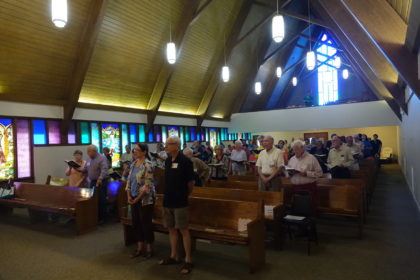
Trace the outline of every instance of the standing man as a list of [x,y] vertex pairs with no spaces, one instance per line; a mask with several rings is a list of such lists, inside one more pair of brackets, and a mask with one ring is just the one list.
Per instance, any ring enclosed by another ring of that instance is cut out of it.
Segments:
[[193,152],[193,156],[198,158],[202,160],[203,160],[203,158],[205,150],[204,148],[199,141],[197,141],[197,140],[193,142],[192,148]]
[[191,160],[193,164],[194,173],[195,181],[195,186],[198,186],[203,187],[207,183],[210,176],[210,167],[203,161],[197,158],[193,157],[193,153],[192,149],[188,148],[187,148],[183,150],[183,154]]
[[132,152],[130,146],[131,145],[127,145],[126,144],[125,149],[126,152],[122,154],[121,158],[120,159],[120,160],[122,163],[127,162],[127,161],[131,163],[133,161],[133,157]]
[[354,159],[349,148],[345,146],[343,146],[341,140],[337,135],[332,138],[332,145],[328,157],[327,161],[327,165],[330,169],[332,178],[350,178],[351,176],[350,172],[349,167],[354,164]]
[[282,151],[277,148],[273,146],[274,142],[274,138],[269,135],[265,135],[262,142],[265,150],[261,151],[258,157],[256,165],[258,167],[259,181],[259,190],[264,191],[279,191],[281,187],[281,181],[280,174],[282,170],[284,163],[283,158]]
[[165,162],[165,186],[163,204],[164,209],[163,216],[164,226],[168,228],[171,248],[171,252],[170,257],[160,260],[159,265],[165,265],[176,264],[180,263],[177,253],[178,233],[178,229],[182,236],[185,253],[185,261],[181,270],[181,274],[187,274],[191,272],[193,268],[191,253],[191,239],[188,227],[189,218],[188,211],[188,196],[192,191],[194,184],[194,173],[192,161],[180,152],[181,141],[178,137],[172,136],[166,139],[165,149],[168,156]]
[[98,148],[94,145],[88,145],[87,150],[88,158],[85,167],[81,171],[87,174],[88,179],[91,187],[95,187],[95,193],[97,190],[99,195],[98,204],[98,218],[99,224],[104,224],[106,217],[106,202],[108,179],[108,162],[106,157],[102,154],[98,153]]
[[373,147],[373,151],[372,154],[377,158],[379,159],[380,157],[382,146],[382,141],[378,139],[378,135],[377,134],[373,134],[373,141],[372,139],[371,143]]
[[291,145],[295,155],[289,160],[288,167],[294,171],[288,173],[291,178],[291,182],[293,185],[293,192],[299,192],[304,191],[309,192],[315,202],[314,198],[316,191],[316,179],[322,176],[323,172],[321,167],[317,159],[313,155],[308,153],[304,147],[306,143],[300,140],[295,140]]

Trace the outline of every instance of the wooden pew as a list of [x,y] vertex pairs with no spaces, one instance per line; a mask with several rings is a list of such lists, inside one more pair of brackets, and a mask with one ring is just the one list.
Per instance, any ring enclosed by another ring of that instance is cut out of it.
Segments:
[[231,180],[225,181],[212,180],[206,184],[207,187],[218,188],[226,188],[235,189],[254,190],[254,191],[258,190],[258,182],[256,181],[235,181]]
[[15,182],[16,188],[14,199],[0,199],[0,205],[15,208],[27,208],[30,216],[31,222],[36,222],[47,219],[49,213],[56,213],[75,217],[76,223],[76,230],[79,235],[96,229],[98,216],[98,196],[95,190],[92,195],[92,190],[88,189],[73,187],[60,187],[48,185]]
[[241,175],[243,176],[237,175],[232,175],[228,176],[228,180],[231,181],[257,181],[259,177],[254,174],[247,174],[245,175]]
[[[265,227],[263,217],[263,208],[261,202],[240,201],[190,197],[189,214],[190,223],[189,227],[192,238],[206,239],[207,240],[240,244],[248,246],[249,262],[249,268],[252,273],[262,268],[265,263]],[[167,229],[163,227],[162,221],[163,205],[163,198],[159,194],[155,206],[153,223],[154,230],[158,232],[167,233]],[[123,217],[121,221],[124,231],[124,236],[125,244],[128,245],[134,241],[132,223],[131,218]],[[238,221],[240,218],[245,219],[251,219],[247,226],[247,232],[238,232]]]

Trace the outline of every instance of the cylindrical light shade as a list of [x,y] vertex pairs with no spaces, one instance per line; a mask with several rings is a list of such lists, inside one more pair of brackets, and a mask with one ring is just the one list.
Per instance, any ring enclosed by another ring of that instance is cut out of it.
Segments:
[[222,69],[222,79],[224,82],[228,82],[230,78],[230,74],[229,67],[227,66],[223,66]]
[[341,66],[341,58],[338,56],[336,56],[334,60],[334,65],[336,68],[340,68]]
[[342,75],[343,79],[347,79],[349,77],[349,73],[348,69],[344,69],[342,73]]
[[282,75],[282,68],[281,67],[277,67],[276,71],[276,75],[279,79]]
[[170,41],[167,45],[167,50],[166,48],[167,54],[167,59],[170,64],[174,64],[176,61],[176,48],[175,43],[171,42]]
[[274,16],[272,20],[272,37],[275,42],[278,43],[282,41],[284,37],[285,32],[284,25],[284,20],[282,15],[278,15],[278,14]]
[[293,77],[292,80],[293,87],[294,86],[298,85],[297,84],[297,77]]
[[315,52],[313,51],[309,51],[308,53],[307,51],[306,61],[306,65],[308,70],[310,70],[310,71],[314,69],[316,64],[316,59]]
[[66,25],[67,21],[67,0],[52,0],[51,3],[51,13],[52,21],[56,27],[62,28]]
[[255,92],[258,96],[262,91],[262,89],[261,82],[256,82],[255,85]]

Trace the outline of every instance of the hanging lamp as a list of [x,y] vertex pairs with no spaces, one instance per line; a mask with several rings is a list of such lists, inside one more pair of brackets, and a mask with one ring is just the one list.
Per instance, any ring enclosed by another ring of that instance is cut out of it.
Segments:
[[344,69],[342,73],[343,80],[344,79],[348,79],[349,75],[349,73],[348,69]]
[[279,79],[282,75],[282,69],[280,66],[276,68],[276,75]]
[[262,90],[262,87],[261,82],[256,82],[255,85],[255,92],[257,95],[261,94]]
[[176,46],[174,42],[172,42],[171,31],[171,21],[170,23],[170,39],[169,43],[167,43],[166,51],[167,59],[168,63],[173,64],[176,62]]
[[293,77],[292,80],[292,82],[293,86],[297,86],[297,81],[298,83],[297,77]]
[[65,26],[67,22],[67,0],[52,0],[51,3],[51,15],[52,21],[56,27],[61,28],[65,27]]
[[230,77],[230,71],[228,65],[227,67],[226,58],[226,39],[224,34],[224,60],[225,64],[222,68],[222,79],[226,84],[229,81]]
[[311,37],[311,33],[310,8],[309,0],[308,1],[308,10],[309,26],[308,30],[309,32],[309,45],[310,49],[306,56],[306,66],[309,71],[313,70],[315,68],[316,64],[316,56],[314,50],[313,52],[311,48],[312,42]]
[[273,40],[277,43],[279,43],[284,39],[285,33],[284,19],[282,15],[279,14],[278,1],[278,0],[277,1],[277,11],[276,15],[272,18],[272,36]]

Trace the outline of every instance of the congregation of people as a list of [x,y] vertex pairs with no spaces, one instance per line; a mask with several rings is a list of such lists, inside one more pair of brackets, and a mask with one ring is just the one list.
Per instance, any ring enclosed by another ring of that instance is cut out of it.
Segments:
[[[254,140],[237,140],[226,146],[222,144],[213,147],[208,143],[203,144],[195,140],[191,146],[186,145],[182,146],[179,138],[175,136],[167,138],[165,144],[157,144],[155,152],[150,152],[147,143],[139,143],[132,146],[127,145],[120,159],[120,180],[126,182],[127,203],[131,208],[133,227],[136,233],[137,246],[131,257],[151,258],[153,254],[154,235],[152,221],[155,202],[157,198],[155,173],[158,168],[164,170],[165,183],[163,197],[163,224],[169,230],[170,256],[159,261],[160,265],[182,264],[181,274],[191,273],[193,266],[191,251],[191,238],[188,228],[188,198],[194,187],[206,186],[213,180],[227,180],[228,176],[241,176],[253,173],[258,179],[258,190],[263,191],[279,191],[282,187],[282,177],[290,178],[291,183],[299,188],[315,192],[317,179],[321,177],[332,178],[350,178],[350,170],[358,170],[360,161],[378,158],[381,152],[382,144],[375,133],[372,140],[363,134],[340,136],[333,134],[329,140],[317,139],[292,140],[290,144],[287,140],[279,140],[276,145],[273,137],[269,135],[261,135]],[[112,169],[112,155],[107,147],[100,153],[97,146],[91,145],[87,147],[87,161],[83,160],[83,152],[77,149],[72,156],[80,168],[67,167],[65,175],[69,176],[69,185],[77,187],[95,187],[98,191],[99,223],[103,223],[107,218],[106,199],[108,182],[111,178]],[[185,252],[185,259],[181,261],[177,248],[178,238],[181,238]]]

